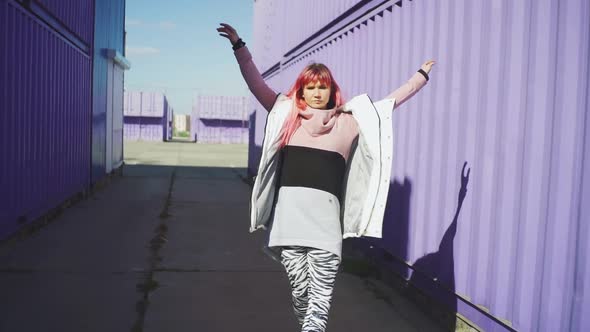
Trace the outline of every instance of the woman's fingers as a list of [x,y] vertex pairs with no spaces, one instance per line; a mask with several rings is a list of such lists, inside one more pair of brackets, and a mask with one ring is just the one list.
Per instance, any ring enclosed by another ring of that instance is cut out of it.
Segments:
[[236,31],[231,25],[224,23],[218,23],[222,26],[216,29],[220,34],[222,36],[229,39],[229,40],[232,45],[236,43],[239,39],[239,37]]
[[225,28],[229,30],[229,32],[236,33],[237,33],[235,29],[230,25],[225,23],[220,23],[220,25],[221,25]]
[[222,27],[215,29],[219,32],[231,33],[231,31],[229,29]]
[[232,42],[236,41],[239,38],[237,33],[235,29],[230,25],[225,23],[220,23],[221,27],[219,27],[218,26],[217,31],[221,33],[222,32],[227,34]]
[[435,63],[435,61],[433,60],[427,60],[421,67],[421,69],[425,71],[427,73],[429,73],[432,67]]
[[236,31],[232,26],[226,23],[219,23],[221,26],[216,29],[220,36],[227,38],[232,45],[236,43],[239,39],[238,33]]

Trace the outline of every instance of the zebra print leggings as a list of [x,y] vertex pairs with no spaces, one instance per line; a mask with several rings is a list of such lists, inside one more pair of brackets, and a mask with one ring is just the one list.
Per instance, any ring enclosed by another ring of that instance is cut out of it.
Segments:
[[341,260],[338,256],[325,250],[307,247],[293,246],[283,247],[281,255],[281,261],[285,268],[291,285],[293,306],[294,312],[302,328],[301,332],[323,332],[326,328],[333,289],[336,276]]

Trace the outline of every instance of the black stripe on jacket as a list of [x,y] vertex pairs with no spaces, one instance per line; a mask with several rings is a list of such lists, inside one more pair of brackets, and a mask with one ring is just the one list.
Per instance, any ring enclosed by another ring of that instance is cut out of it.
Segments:
[[345,174],[346,162],[343,156],[337,152],[307,147],[286,145],[282,150],[282,162],[279,181],[279,186],[304,187],[322,190],[331,193],[340,200],[343,183],[343,179]]

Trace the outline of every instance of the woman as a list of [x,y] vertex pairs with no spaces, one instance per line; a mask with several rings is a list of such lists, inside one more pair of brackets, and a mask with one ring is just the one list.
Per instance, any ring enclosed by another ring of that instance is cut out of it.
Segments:
[[341,261],[342,239],[347,237],[368,236],[381,237],[381,226],[389,182],[391,152],[384,152],[392,149],[390,113],[394,106],[400,106],[424,86],[434,61],[426,61],[411,80],[374,105],[366,95],[357,97],[345,104],[339,87],[326,65],[314,63],[305,67],[287,94],[276,93],[267,86],[256,67],[248,50],[234,28],[222,22],[217,31],[230,41],[244,78],[251,92],[269,113],[267,121],[259,171],[253,190],[251,231],[271,225],[268,247],[280,248],[281,262],[285,267],[291,286],[294,312],[303,331],[325,331],[335,278]]

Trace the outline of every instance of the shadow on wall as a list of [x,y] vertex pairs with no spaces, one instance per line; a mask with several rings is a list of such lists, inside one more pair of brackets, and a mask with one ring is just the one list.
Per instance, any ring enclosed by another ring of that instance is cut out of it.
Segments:
[[[437,251],[419,258],[412,266],[409,262],[408,254],[409,234],[410,206],[412,190],[412,184],[407,177],[402,183],[395,181],[391,182],[389,192],[383,226],[382,239],[367,238],[351,239],[344,242],[344,246],[360,250],[369,261],[371,265],[377,264],[377,270],[369,273],[382,274],[378,271],[391,271],[402,277],[430,298],[444,306],[447,312],[457,312],[457,299],[455,294],[454,257],[454,239],[457,229],[460,209],[466,196],[470,170],[465,173],[467,162],[465,162],[461,174],[457,208],[453,219],[442,238]],[[450,321],[445,323],[450,330],[454,330],[455,320],[450,317]],[[350,272],[359,274],[349,262],[344,268]],[[367,275],[364,271],[359,275]]]
[[457,301],[455,293],[454,258],[454,240],[457,230],[459,213],[463,202],[466,196],[470,170],[465,173],[467,162],[465,162],[461,174],[461,186],[459,192],[456,211],[452,221],[442,238],[437,251],[426,255],[418,259],[413,265],[413,272],[409,282],[417,287],[431,297],[438,301],[453,312],[457,312]]
[[397,181],[390,182],[389,192],[386,204],[382,234],[382,239],[379,246],[387,250],[383,253],[383,257],[387,263],[388,267],[391,268],[406,280],[409,278],[409,268],[405,265],[395,264],[394,256],[404,261],[408,261],[408,256],[410,199],[412,191],[412,184],[408,178],[404,178],[403,184]]

